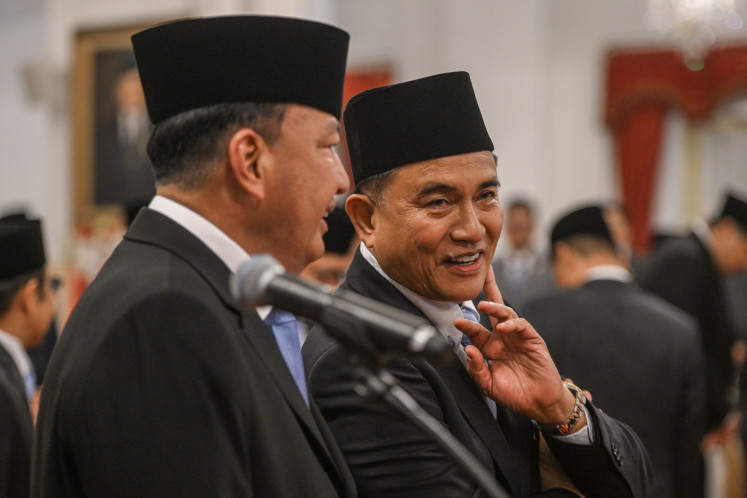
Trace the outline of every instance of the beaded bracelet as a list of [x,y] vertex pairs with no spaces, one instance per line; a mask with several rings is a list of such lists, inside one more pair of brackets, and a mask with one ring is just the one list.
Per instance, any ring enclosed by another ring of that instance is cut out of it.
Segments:
[[581,418],[583,413],[583,408],[586,402],[586,399],[581,389],[577,386],[570,382],[564,381],[562,382],[571,392],[575,394],[575,403],[572,411],[566,420],[558,424],[536,424],[540,429],[550,434],[562,435],[563,436],[568,435]]

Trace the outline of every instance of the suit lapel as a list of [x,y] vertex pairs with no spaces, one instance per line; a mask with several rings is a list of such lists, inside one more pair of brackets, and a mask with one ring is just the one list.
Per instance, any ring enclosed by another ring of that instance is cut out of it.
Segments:
[[164,215],[149,209],[142,209],[125,235],[126,240],[158,246],[172,253],[194,268],[211,286],[226,307],[236,313],[243,335],[260,359],[278,389],[311,439],[319,445],[332,466],[337,472],[337,478],[342,479],[339,468],[330,454],[327,442],[322,436],[317,424],[321,417],[314,418],[306,404],[286,364],[271,330],[259,317],[256,313],[243,310],[230,293],[228,286],[230,271],[215,253],[191,233]]
[[[510,486],[512,494],[520,496],[521,483],[518,477],[520,473],[509,444],[500,426],[486,405],[480,392],[461,363],[457,363],[445,366],[433,365],[433,367],[448,387],[465,419],[489,451],[498,469],[503,475],[506,483]],[[502,407],[498,405],[497,409],[502,411]]]
[[[498,469],[504,476],[514,495],[521,495],[520,473],[510,446],[501,428],[486,405],[479,390],[462,364],[458,362],[447,365],[435,365],[427,362],[438,374],[448,387],[465,419],[489,451]],[[348,270],[346,280],[341,287],[348,289],[427,319],[425,315],[367,262],[359,250],[356,254]],[[499,405],[498,410],[504,409]]]
[[16,394],[19,399],[23,399],[26,404],[28,403],[25,384],[16,364],[10,355],[3,346],[0,345],[0,371],[4,371]]

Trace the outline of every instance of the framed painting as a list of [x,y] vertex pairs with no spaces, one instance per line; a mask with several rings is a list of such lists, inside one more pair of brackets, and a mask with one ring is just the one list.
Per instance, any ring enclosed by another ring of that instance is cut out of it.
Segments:
[[76,221],[88,220],[106,211],[132,212],[148,202],[154,193],[154,176],[146,151],[147,142],[150,132],[150,126],[130,40],[132,34],[146,27],[145,25],[84,30],[76,33],[72,94],[74,183],[74,210]]

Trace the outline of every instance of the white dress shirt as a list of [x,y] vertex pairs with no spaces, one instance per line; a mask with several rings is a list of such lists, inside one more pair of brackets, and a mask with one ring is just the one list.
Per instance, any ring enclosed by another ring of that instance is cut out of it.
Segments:
[[633,278],[632,274],[628,270],[621,266],[613,264],[607,265],[598,265],[587,270],[585,274],[587,282],[597,280],[613,280],[627,283],[632,282]]
[[25,385],[26,394],[29,402],[31,402],[35,393],[35,374],[33,369],[33,365],[21,341],[16,337],[6,332],[0,330],[0,347],[3,347],[11,357],[17,368]]
[[[160,195],[156,195],[149,204],[149,208],[162,214],[181,226],[200,240],[214,253],[220,258],[234,275],[245,262],[250,260],[251,256],[233,240],[212,223],[205,218],[183,205]],[[261,319],[265,319],[272,309],[270,305],[256,307],[256,311]]]

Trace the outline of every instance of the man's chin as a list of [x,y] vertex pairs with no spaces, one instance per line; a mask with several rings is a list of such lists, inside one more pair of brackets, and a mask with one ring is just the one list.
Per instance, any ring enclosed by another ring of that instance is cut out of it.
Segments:
[[474,286],[457,286],[446,289],[441,293],[442,297],[437,300],[449,302],[459,303],[477,298],[483,289],[482,284]]
[[305,268],[309,265],[317,261],[323,257],[325,253],[324,248],[323,242],[320,242],[321,248],[317,247],[312,248],[307,252],[307,256],[304,261],[301,269],[299,269],[297,273],[299,273]]

